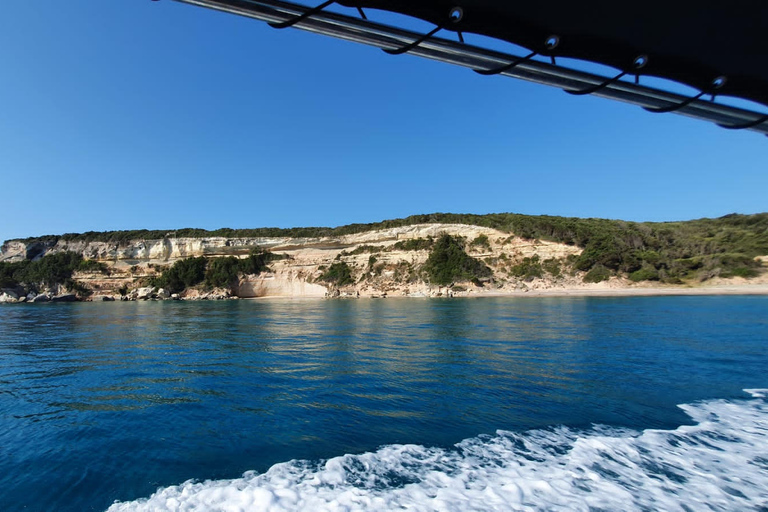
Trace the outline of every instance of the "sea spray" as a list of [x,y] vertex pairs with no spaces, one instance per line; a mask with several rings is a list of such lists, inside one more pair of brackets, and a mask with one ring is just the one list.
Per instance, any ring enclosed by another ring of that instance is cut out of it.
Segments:
[[695,510],[763,510],[768,504],[768,390],[749,390],[752,400],[712,400],[680,406],[696,424],[675,429],[636,431],[597,425],[587,431],[561,427],[516,433],[499,430],[495,436],[480,436],[460,442],[449,450],[412,445],[389,445],[369,454],[345,455],[318,462],[294,461],[277,464],[263,474],[248,473],[237,479],[186,483],[161,489],[147,499],[114,504],[108,511],[212,510],[217,511],[357,511],[409,509],[418,511],[597,510],[664,510],[689,512]]

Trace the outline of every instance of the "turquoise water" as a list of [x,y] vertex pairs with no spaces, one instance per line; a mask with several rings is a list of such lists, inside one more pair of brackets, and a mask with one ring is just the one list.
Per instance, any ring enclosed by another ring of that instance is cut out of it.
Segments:
[[455,510],[636,509],[700,510],[689,502],[698,500],[719,511],[768,507],[768,408],[760,390],[768,387],[768,297],[651,297],[647,298],[528,298],[96,303],[11,305],[0,308],[0,510],[104,510],[118,500],[114,510],[393,510]]

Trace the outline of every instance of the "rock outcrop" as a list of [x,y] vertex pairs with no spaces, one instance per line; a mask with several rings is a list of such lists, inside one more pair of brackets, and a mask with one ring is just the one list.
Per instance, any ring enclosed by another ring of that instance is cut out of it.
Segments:
[[10,290],[0,292],[0,303],[14,303],[19,301],[19,296],[14,292]]

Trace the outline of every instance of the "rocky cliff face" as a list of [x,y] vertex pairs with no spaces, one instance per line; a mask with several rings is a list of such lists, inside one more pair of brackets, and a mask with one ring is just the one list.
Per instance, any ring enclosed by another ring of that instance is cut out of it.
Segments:
[[118,263],[122,262],[133,265],[143,262],[162,263],[195,256],[220,256],[248,254],[250,249],[260,247],[265,249],[275,245],[286,239],[255,238],[251,239],[229,239],[220,237],[206,238],[176,238],[169,237],[158,240],[132,240],[126,243],[69,241],[60,240],[53,244],[38,242],[27,243],[18,241],[9,241],[3,245],[0,261],[19,261],[25,259],[34,259],[43,255],[69,251],[79,253],[86,259],[92,259],[108,263]]
[[[143,279],[155,275],[165,267],[180,259],[191,257],[246,256],[253,249],[267,250],[285,255],[286,259],[270,263],[272,272],[256,276],[244,276],[233,292],[241,297],[279,296],[292,297],[322,296],[328,293],[366,296],[397,295],[433,295],[450,291],[429,285],[420,271],[430,252],[426,249],[407,250],[396,246],[398,242],[416,239],[438,238],[442,234],[464,237],[470,255],[481,260],[494,271],[492,282],[482,286],[493,286],[501,290],[510,289],[551,287],[570,279],[566,274],[549,275],[533,280],[513,277],[511,269],[525,258],[537,256],[541,261],[549,260],[559,265],[570,256],[580,254],[580,248],[556,243],[526,240],[493,229],[457,224],[420,224],[337,237],[307,238],[177,238],[169,236],[159,240],[132,240],[126,243],[59,241],[50,244],[10,241],[3,245],[0,261],[17,261],[65,251],[73,251],[109,265],[110,275],[84,274],[75,277],[95,291],[96,295],[116,295],[118,289],[135,287]],[[324,270],[335,262],[344,262],[350,267],[354,283],[337,289],[319,280]],[[467,283],[454,289],[457,294],[471,293],[474,285]],[[479,237],[486,237],[485,243],[474,245],[469,243]]]

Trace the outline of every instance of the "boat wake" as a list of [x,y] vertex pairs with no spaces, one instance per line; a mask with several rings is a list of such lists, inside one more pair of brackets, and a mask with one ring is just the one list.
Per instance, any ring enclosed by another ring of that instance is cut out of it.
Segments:
[[586,431],[562,427],[518,433],[499,430],[495,436],[480,436],[462,441],[448,450],[414,445],[389,445],[371,453],[339,456],[325,461],[293,461],[277,464],[263,474],[247,473],[238,479],[186,483],[161,489],[148,498],[113,504],[108,511],[298,511],[387,511],[401,509],[420,511],[490,511],[567,509],[577,511],[614,510],[667,510],[671,511],[726,510],[767,510],[768,498],[768,390],[745,390],[753,398],[741,400],[713,400],[679,406],[697,423],[672,430],[635,431],[598,425]]

